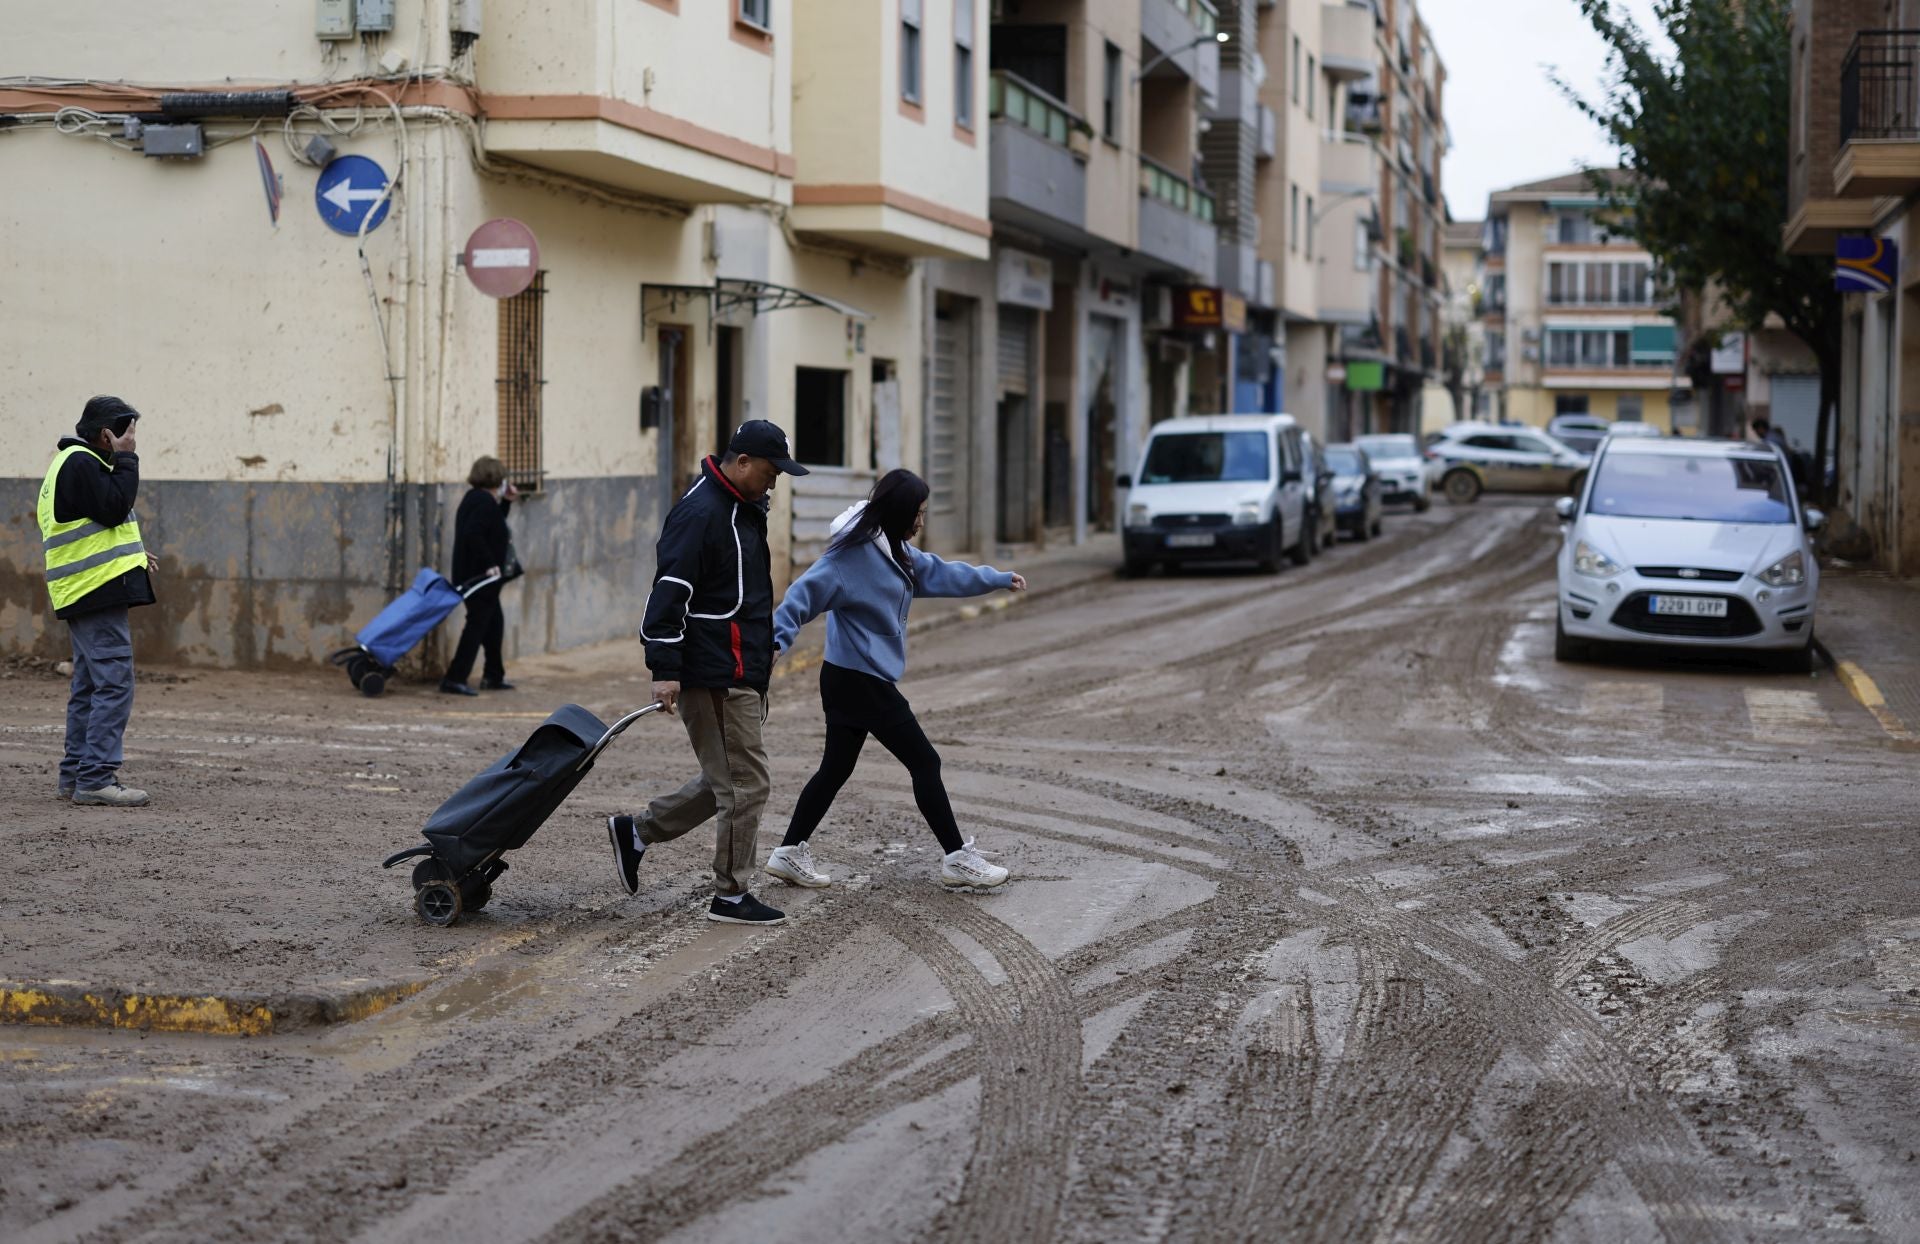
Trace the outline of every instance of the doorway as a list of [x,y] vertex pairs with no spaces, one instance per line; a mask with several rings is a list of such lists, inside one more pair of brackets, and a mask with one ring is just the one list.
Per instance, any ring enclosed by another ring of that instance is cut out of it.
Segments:
[[972,547],[971,471],[974,357],[973,301],[942,293],[936,296],[926,454],[927,478],[931,493],[928,507],[927,546],[943,551],[965,551]]
[[700,452],[695,439],[688,378],[690,329],[682,325],[662,325],[657,332],[658,382],[664,400],[660,430],[661,474],[668,508],[698,477]]
[[1119,346],[1123,322],[1104,315],[1089,316],[1089,395],[1087,411],[1087,500],[1086,519],[1092,531],[1112,530],[1115,526],[1115,484],[1117,472],[1119,391],[1121,384]]
[[717,458],[725,453],[734,431],[740,423],[741,368],[740,327],[719,326],[714,329],[715,367],[715,435],[713,453]]

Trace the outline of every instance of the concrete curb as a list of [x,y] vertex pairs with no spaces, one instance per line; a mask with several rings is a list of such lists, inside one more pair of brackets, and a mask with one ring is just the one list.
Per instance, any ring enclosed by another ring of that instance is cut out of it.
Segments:
[[364,1019],[420,991],[432,981],[424,979],[394,983],[350,980],[311,989],[269,993],[192,994],[137,991],[70,981],[28,982],[0,981],[0,1024],[122,1029],[227,1036],[264,1036]]

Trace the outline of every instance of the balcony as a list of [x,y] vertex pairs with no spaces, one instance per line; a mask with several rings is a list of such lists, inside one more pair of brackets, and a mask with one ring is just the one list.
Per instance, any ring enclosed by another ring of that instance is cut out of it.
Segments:
[[1370,5],[1347,3],[1324,3],[1321,7],[1321,69],[1331,77],[1344,80],[1360,79],[1376,71],[1377,63],[1374,41],[1374,18]]
[[990,147],[989,174],[991,216],[1059,240],[1076,243],[1082,239],[1086,222],[1086,163],[1092,135],[1092,127],[1062,102],[1011,72],[997,71],[989,82]]
[[1164,53],[1174,53],[1152,71],[1149,77],[1177,73],[1192,80],[1206,99],[1216,98],[1220,86],[1219,45],[1210,37],[1218,31],[1218,17],[1209,0],[1141,0],[1141,59],[1143,64]]
[[1256,248],[1251,242],[1222,237],[1218,243],[1217,282],[1224,290],[1241,295],[1256,306],[1272,306],[1271,301],[1260,301],[1259,262]]
[[1361,195],[1371,192],[1377,183],[1374,160],[1374,148],[1372,143],[1357,134],[1323,139],[1320,154],[1321,181],[1319,194],[1328,199],[1342,195]]
[[1278,153],[1278,119],[1274,109],[1261,103],[1258,114],[1257,145],[1256,155],[1258,159],[1267,160],[1275,158]]
[[1920,30],[1862,30],[1856,36],[1842,65],[1840,89],[1840,150],[1834,161],[1833,178],[1836,194],[1843,199],[1902,196],[1920,189],[1920,54]]
[[1217,269],[1217,234],[1214,198],[1163,166],[1142,155],[1140,159],[1140,208],[1138,252],[1196,279],[1210,279]]

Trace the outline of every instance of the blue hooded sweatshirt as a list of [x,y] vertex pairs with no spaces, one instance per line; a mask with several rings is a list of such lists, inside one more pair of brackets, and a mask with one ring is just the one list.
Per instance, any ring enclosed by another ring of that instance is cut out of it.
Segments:
[[[789,651],[800,628],[824,612],[828,614],[825,661],[862,672],[896,683],[905,673],[907,618],[912,597],[966,597],[1011,587],[1014,575],[991,568],[947,561],[905,544],[913,569],[912,579],[894,559],[883,536],[856,547],[833,547],[789,586],[774,618],[774,645],[777,652]],[[829,529],[835,536],[857,517],[865,503],[861,501],[838,516]]]

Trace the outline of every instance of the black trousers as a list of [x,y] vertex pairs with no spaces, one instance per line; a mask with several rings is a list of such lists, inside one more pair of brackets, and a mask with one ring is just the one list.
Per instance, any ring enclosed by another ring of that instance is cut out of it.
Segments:
[[821,764],[800,795],[783,845],[792,846],[808,840],[854,769],[869,732],[910,772],[917,806],[947,854],[962,849],[963,842],[940,774],[940,757],[915,719],[910,717],[900,722],[870,730],[853,726],[828,724],[825,751]]
[[484,649],[483,676],[488,679],[501,680],[505,674],[501,651],[504,628],[504,616],[500,601],[501,585],[494,585],[475,592],[467,598],[465,621],[452,661],[445,674],[445,682],[468,683],[477,653]]

